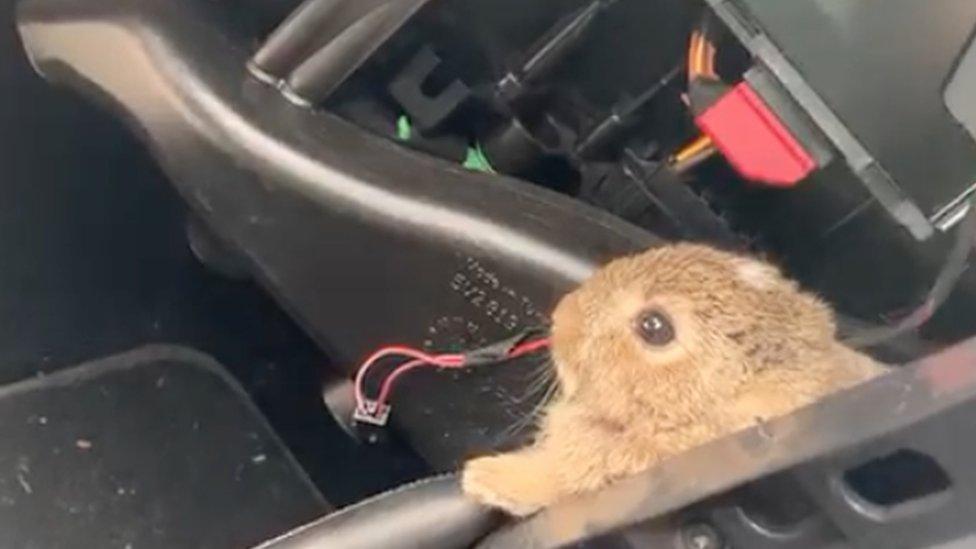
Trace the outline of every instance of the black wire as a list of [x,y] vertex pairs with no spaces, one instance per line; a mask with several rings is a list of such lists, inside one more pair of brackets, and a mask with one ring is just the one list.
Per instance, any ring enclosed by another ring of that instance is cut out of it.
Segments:
[[716,45],[715,26],[712,11],[706,7],[703,11],[702,15],[698,24],[698,29],[706,41]]
[[976,244],[976,198],[970,200],[968,212],[957,230],[955,241],[932,287],[923,303],[910,314],[894,325],[867,329],[856,333],[844,340],[845,344],[855,348],[867,348],[874,347],[915,330],[926,324],[949,297],[968,267],[968,261]]

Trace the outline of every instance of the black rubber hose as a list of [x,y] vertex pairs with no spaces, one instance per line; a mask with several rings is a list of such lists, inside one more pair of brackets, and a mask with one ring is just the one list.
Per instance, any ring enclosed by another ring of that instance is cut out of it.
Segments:
[[601,13],[613,6],[618,0],[593,0],[588,4],[559,20],[540,38],[531,46],[518,67],[506,74],[496,85],[496,95],[502,102],[513,103],[523,96],[528,85],[546,76],[567,57],[569,53],[577,48]]
[[388,0],[306,0],[287,17],[268,38],[251,60],[248,68],[257,77],[268,82],[277,82],[283,79],[309,56],[323,45],[330,41],[354,22]]
[[430,0],[346,0],[372,6],[369,10],[365,7],[356,13],[357,18],[315,51],[296,67],[287,78],[282,90],[286,97],[298,104],[308,106],[322,103],[356,70],[422,7]]
[[520,68],[521,77],[526,81],[531,81],[549,73],[553,67],[561,61],[571,49],[575,48],[594,22],[599,14],[608,7],[609,3],[604,0],[594,0],[589,5],[557,22],[552,29],[535,44]]
[[586,135],[581,138],[575,148],[575,155],[582,157],[587,157],[617,138],[619,134],[629,128],[639,110],[658,95],[663,90],[684,70],[684,66],[678,66],[667,73],[635,98],[627,98],[611,107],[610,114],[594,126]]

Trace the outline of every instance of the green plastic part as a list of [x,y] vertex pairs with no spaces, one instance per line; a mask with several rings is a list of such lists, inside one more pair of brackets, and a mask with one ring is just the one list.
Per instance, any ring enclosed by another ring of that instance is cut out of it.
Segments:
[[467,155],[462,165],[465,168],[474,171],[478,171],[492,174],[496,173],[489,160],[485,154],[480,143],[476,143],[468,148]]
[[397,119],[396,126],[396,134],[398,139],[402,141],[410,141],[413,133],[412,123],[407,115],[402,115]]

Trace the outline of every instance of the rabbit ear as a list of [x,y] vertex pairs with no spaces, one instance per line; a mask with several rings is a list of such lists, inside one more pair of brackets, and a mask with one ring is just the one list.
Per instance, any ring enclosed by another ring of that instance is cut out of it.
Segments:
[[780,277],[780,273],[774,266],[755,260],[747,258],[738,258],[735,263],[735,272],[740,281],[758,290],[768,290],[774,287],[777,281]]

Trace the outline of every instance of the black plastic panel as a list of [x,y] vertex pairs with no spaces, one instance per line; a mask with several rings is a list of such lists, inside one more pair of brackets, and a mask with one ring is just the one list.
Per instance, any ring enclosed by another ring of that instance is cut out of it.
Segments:
[[945,100],[950,111],[967,130],[975,141],[976,139],[976,93],[976,30],[974,30],[974,37],[966,51],[960,59],[955,72],[946,89]]
[[759,28],[765,32],[803,76],[806,81],[928,218],[934,216],[976,182],[976,144],[945,109],[943,88],[976,25],[976,3],[969,0],[941,0],[925,2],[914,0],[809,0],[785,2],[777,0],[736,0]]
[[[545,319],[555,300],[608,258],[652,245],[656,238],[612,216],[549,191],[517,181],[474,172],[412,152],[360,130],[330,114],[294,107],[272,88],[247,76],[248,37],[234,27],[232,14],[209,2],[146,2],[135,0],[31,0],[20,4],[20,30],[35,66],[48,78],[77,87],[117,110],[146,142],[187,201],[223,237],[243,250],[257,276],[348,373],[365,355],[384,344],[401,343],[441,349],[469,347],[500,338]],[[523,396],[535,367],[521,362],[452,375],[420,371],[397,387],[393,419],[424,457],[438,468],[450,468],[467,455],[503,444],[502,432],[534,403]]]

